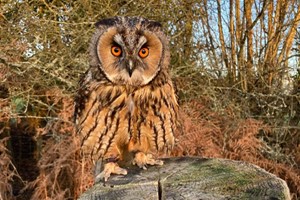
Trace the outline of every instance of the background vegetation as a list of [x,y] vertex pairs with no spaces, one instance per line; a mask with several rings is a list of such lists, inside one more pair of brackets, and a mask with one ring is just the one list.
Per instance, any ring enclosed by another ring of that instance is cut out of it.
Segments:
[[54,199],[75,198],[93,183],[90,164],[80,159],[78,141],[73,129],[73,97],[79,77],[88,67],[88,57],[87,48],[94,29],[94,23],[103,18],[118,15],[129,15],[142,16],[159,21],[163,24],[169,36],[172,54],[171,69],[177,87],[181,108],[182,126],[177,135],[179,142],[172,155],[194,155],[242,160],[256,164],[277,175],[287,181],[294,199],[300,198],[300,71],[299,67],[300,33],[300,3],[296,0],[196,0],[134,1],[116,0],[112,1],[64,0],[8,0],[0,2],[0,199]]

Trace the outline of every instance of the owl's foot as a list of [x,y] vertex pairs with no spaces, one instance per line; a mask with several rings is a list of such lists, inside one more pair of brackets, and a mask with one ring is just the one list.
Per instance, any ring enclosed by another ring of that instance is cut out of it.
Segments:
[[161,160],[157,160],[153,158],[152,154],[146,154],[142,152],[139,152],[135,154],[135,157],[133,161],[133,165],[136,165],[141,168],[145,170],[147,165],[163,165],[163,161]]
[[95,182],[99,182],[100,180],[104,179],[104,182],[106,182],[110,176],[112,174],[125,175],[127,174],[127,170],[120,167],[119,166],[117,163],[113,162],[109,162],[104,165],[104,170],[96,176],[95,181]]

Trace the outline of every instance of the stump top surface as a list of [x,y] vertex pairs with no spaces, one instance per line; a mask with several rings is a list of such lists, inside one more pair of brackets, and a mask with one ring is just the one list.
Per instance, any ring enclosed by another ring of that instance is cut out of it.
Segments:
[[172,158],[164,159],[164,166],[152,166],[145,170],[134,167],[128,168],[128,174],[125,176],[113,175],[105,184],[101,183],[96,184],[82,195],[79,199],[82,200],[105,199],[270,199],[275,200],[286,199],[290,199],[289,190],[285,182],[279,178],[254,165],[244,162],[213,158],[209,159],[194,157],[183,157],[179,158]]

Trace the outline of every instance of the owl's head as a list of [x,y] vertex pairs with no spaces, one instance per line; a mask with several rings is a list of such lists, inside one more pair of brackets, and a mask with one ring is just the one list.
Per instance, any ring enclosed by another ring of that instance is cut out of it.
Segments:
[[108,80],[115,84],[123,85],[140,86],[145,85],[152,81],[157,76],[161,70],[166,70],[169,64],[170,54],[169,56],[168,39],[162,31],[162,27],[160,23],[140,17],[116,17],[112,18],[104,19],[96,23],[97,30],[94,35],[90,47],[91,61],[90,65],[102,71]]

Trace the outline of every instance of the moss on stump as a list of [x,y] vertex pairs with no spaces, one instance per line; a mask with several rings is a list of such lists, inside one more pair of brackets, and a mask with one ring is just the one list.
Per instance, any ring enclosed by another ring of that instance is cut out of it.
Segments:
[[136,167],[129,168],[126,176],[113,175],[106,184],[98,183],[81,195],[80,200],[118,199],[122,200],[135,199],[149,199],[153,200],[164,199],[203,199],[249,199],[286,200],[290,199],[289,190],[285,181],[254,165],[245,162],[222,159],[206,159],[195,157],[183,157],[181,158],[172,158],[164,159],[164,166],[151,166],[146,170],[142,170]]

